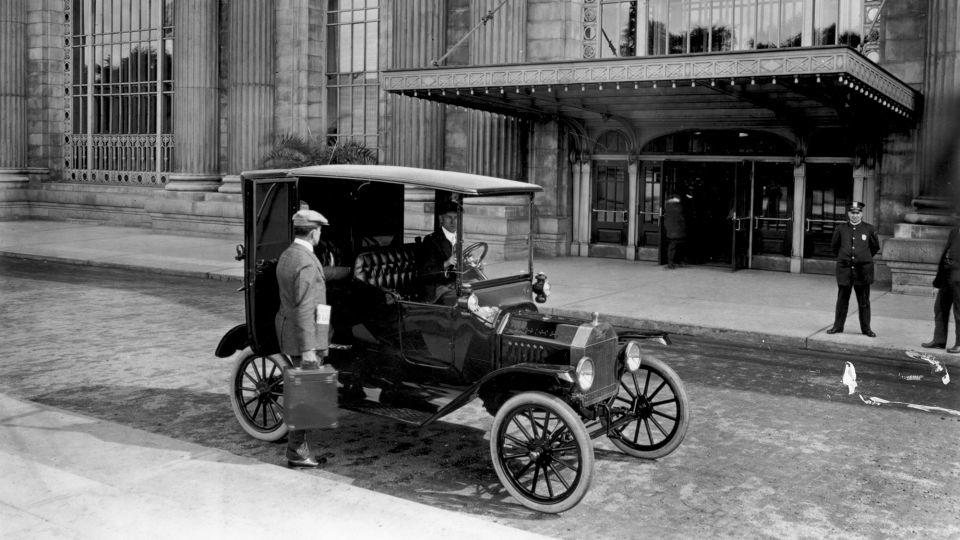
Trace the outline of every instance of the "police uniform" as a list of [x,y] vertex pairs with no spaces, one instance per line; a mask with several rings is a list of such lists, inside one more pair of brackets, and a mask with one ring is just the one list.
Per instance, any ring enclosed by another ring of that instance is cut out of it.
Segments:
[[[326,303],[326,289],[323,269],[314,252],[314,245],[302,238],[298,238],[279,256],[276,272],[281,306],[275,318],[275,327],[282,352],[290,357],[294,366],[308,368],[315,367],[302,362],[302,353],[318,349],[321,358],[329,347],[328,327],[317,324],[317,305]],[[311,453],[305,430],[289,430],[286,454],[289,466],[316,467],[320,463]],[[295,228],[318,228],[329,223],[321,213],[310,210],[299,210],[292,219]]]
[[[858,304],[861,332],[870,337],[876,337],[871,328],[870,285],[874,280],[874,266],[873,257],[881,249],[874,226],[863,221],[855,225],[848,221],[837,226],[832,237],[832,246],[836,256],[836,277],[838,288],[834,324],[826,333],[832,334],[843,331],[846,318],[851,290],[855,291]],[[852,202],[848,207],[847,212],[862,212],[864,205],[860,202]]]

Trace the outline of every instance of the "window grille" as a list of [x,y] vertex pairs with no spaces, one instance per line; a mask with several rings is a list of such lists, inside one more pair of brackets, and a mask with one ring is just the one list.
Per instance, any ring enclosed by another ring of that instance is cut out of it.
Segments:
[[173,91],[172,63],[174,0],[69,0],[65,11],[67,88],[65,152],[66,180],[78,182],[141,185],[163,185],[172,166],[173,138],[172,113]]
[[379,21],[378,0],[328,0],[327,43],[327,90],[328,96],[327,109],[328,136],[332,141],[339,142],[355,140],[374,150],[378,149],[380,95],[378,67]]

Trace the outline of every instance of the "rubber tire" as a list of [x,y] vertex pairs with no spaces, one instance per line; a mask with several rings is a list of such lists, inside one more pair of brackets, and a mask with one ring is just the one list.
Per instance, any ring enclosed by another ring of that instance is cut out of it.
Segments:
[[[680,445],[686,434],[690,420],[690,412],[689,401],[682,382],[674,370],[662,361],[651,357],[644,357],[637,373],[652,372],[665,382],[677,399],[677,420],[667,438],[652,445],[635,445],[616,437],[607,435],[611,442],[619,449],[625,453],[634,457],[644,459],[657,459],[670,454]],[[621,385],[619,397],[630,397]],[[633,423],[624,427],[623,431],[627,431]],[[623,403],[615,401],[614,405]],[[640,378],[645,378],[642,374]]]
[[[238,384],[241,376],[241,370],[245,370],[251,359],[261,358],[253,353],[249,347],[232,355],[233,365],[231,372],[229,393],[231,406],[240,425],[245,432],[254,438],[263,441],[274,442],[280,440],[288,434],[288,427],[283,421],[274,429],[266,431],[251,423],[243,412],[240,401]],[[272,362],[284,370],[292,365],[289,359],[283,355],[272,355],[267,358],[268,362]]]
[[[509,399],[499,409],[492,425],[490,436],[490,450],[492,462],[497,475],[505,489],[516,499],[527,508],[546,513],[560,513],[576,506],[582,499],[588,490],[592,480],[594,465],[594,451],[590,437],[581,419],[570,406],[557,397],[541,392],[524,392]],[[536,406],[547,410],[565,424],[573,436],[579,451],[580,459],[579,474],[574,479],[576,483],[563,498],[554,502],[544,502],[527,497],[513,482],[512,474],[508,475],[500,458],[499,448],[502,443],[502,430],[507,422],[512,419],[516,410],[531,405]]]

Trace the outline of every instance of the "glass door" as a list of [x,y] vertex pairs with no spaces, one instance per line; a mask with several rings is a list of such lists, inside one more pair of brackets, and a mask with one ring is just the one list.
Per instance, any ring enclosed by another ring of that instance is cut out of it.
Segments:
[[626,245],[627,233],[627,189],[628,165],[626,161],[612,160],[599,160],[594,162],[593,196],[592,201],[591,224],[591,243],[600,243]]
[[793,199],[793,166],[789,163],[771,163],[757,162],[754,166],[754,197],[753,210],[754,222],[752,246],[753,255],[769,255],[790,256],[792,243]]
[[730,263],[733,270],[750,267],[752,253],[751,249],[753,226],[754,162],[744,162],[736,164],[733,176],[733,199],[729,215],[731,234],[731,254]]
[[806,205],[804,233],[804,258],[832,259],[834,255],[831,245],[832,235],[836,225],[846,221],[846,207],[851,200],[853,191],[852,168],[850,164],[808,164],[806,168]]

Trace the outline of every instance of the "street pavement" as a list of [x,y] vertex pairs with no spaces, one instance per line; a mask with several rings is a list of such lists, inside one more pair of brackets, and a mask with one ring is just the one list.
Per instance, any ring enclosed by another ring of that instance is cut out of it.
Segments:
[[[316,537],[340,531],[359,538],[396,537],[518,538],[531,536],[488,520],[438,509],[350,486],[349,481],[327,473],[303,474],[217,450],[0,394],[0,519],[0,537],[9,538],[243,537],[292,532]],[[875,286],[872,296],[874,339],[859,334],[854,299],[845,334],[828,335],[837,288],[833,277],[707,267],[687,267],[670,271],[653,263],[587,258],[538,258],[536,268],[547,273],[554,292],[542,310],[588,317],[594,311],[618,326],[661,330],[765,348],[848,353],[906,363],[917,362],[904,354],[932,336],[932,297],[905,296]],[[234,258],[239,239],[184,236],[90,221],[0,221],[0,255],[234,281],[242,280],[242,267]],[[954,371],[960,357],[934,351],[934,357]]]

